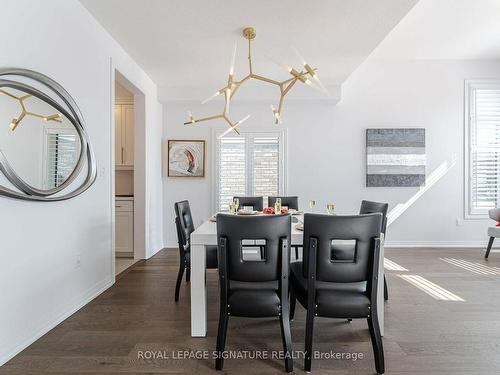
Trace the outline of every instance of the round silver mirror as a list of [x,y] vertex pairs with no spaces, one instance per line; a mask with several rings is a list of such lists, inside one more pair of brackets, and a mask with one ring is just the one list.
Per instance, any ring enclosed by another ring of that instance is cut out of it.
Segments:
[[[3,174],[3,180],[7,180],[6,186],[0,185],[0,194],[12,198],[37,201],[57,201],[71,198],[80,194],[92,185],[96,177],[95,157],[86,132],[82,115],[72,97],[57,83],[43,74],[23,69],[0,69],[0,170]],[[83,170],[86,170],[85,177],[79,178]]]

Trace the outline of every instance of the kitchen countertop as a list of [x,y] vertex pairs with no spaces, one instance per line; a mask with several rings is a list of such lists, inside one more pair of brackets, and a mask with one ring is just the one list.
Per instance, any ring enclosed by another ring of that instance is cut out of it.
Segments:
[[132,201],[134,200],[134,196],[117,196],[119,195],[115,196],[115,199],[118,201]]

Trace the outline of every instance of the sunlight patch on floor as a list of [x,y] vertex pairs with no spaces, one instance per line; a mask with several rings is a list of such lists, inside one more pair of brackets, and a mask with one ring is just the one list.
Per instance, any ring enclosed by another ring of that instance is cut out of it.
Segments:
[[475,263],[467,261],[462,259],[456,258],[439,258],[448,263],[469,271],[477,274],[488,275],[500,275],[500,268],[492,266],[488,266],[480,263]]
[[400,265],[392,261],[387,258],[384,258],[384,268],[391,271],[397,271],[402,272],[407,271],[409,270]]
[[448,301],[455,301],[464,302],[465,300],[434,283],[418,275],[410,275],[402,274],[398,276],[437,300]]

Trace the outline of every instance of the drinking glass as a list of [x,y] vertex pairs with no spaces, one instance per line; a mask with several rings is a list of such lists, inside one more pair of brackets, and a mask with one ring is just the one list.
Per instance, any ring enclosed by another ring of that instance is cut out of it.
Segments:
[[275,214],[279,214],[281,211],[281,198],[276,198],[275,205]]
[[234,200],[235,210],[238,211],[239,205],[239,198],[234,198]]
[[329,203],[327,205],[327,213],[330,215],[334,215],[334,205],[335,204]]
[[229,205],[229,212],[230,214],[234,214],[236,212],[235,209],[235,204],[234,202],[230,202]]
[[314,200],[310,200],[309,202],[309,206],[311,210],[311,212],[314,212],[314,208],[316,204],[316,201]]

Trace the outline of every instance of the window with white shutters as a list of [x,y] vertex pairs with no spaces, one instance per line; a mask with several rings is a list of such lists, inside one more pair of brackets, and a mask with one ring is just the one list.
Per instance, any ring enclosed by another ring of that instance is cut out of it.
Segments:
[[467,133],[467,153],[468,161],[466,171],[466,190],[468,206],[466,216],[479,216],[486,215],[488,210],[499,206],[500,170],[500,82],[468,82],[467,87],[468,98],[467,115],[468,122]]
[[256,196],[275,196],[279,194],[279,181],[280,177],[279,170],[279,137],[275,136],[273,137],[253,137],[251,142],[252,166],[253,183],[252,184],[252,191],[251,195]]
[[226,210],[233,196],[244,196],[246,193],[246,149],[245,138],[239,137],[226,137],[219,140],[218,177],[218,211]]
[[59,131],[49,130],[46,135],[46,165],[45,186],[49,189],[54,188],[62,184],[68,177],[74,169],[79,155],[79,139],[77,135],[66,131]]
[[243,133],[239,136],[225,136],[221,138],[216,137],[216,199],[215,210],[220,211],[227,211],[229,204],[234,196],[261,196],[265,197],[282,194],[284,184],[283,151],[283,132],[258,132],[256,133]]

